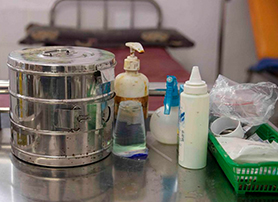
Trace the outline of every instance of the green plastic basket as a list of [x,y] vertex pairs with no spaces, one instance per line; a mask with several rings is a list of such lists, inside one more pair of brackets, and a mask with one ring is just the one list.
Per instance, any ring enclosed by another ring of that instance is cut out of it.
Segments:
[[[267,162],[255,164],[253,163],[239,164],[235,162],[229,157],[225,151],[218,142],[211,132],[209,134],[209,149],[215,158],[227,177],[234,188],[236,193],[240,194],[244,194],[247,192],[267,192],[278,193],[278,162]],[[264,140],[274,141],[278,142],[278,133],[271,126],[267,124],[263,124],[257,129],[256,133]]]

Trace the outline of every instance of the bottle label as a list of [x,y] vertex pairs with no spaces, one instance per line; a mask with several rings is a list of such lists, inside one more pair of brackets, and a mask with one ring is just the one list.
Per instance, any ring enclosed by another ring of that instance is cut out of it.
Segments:
[[184,149],[184,137],[185,139],[184,134],[184,130],[181,130],[179,133],[179,160],[180,162],[184,161],[184,151],[183,153]]
[[148,116],[148,96],[141,97],[137,98],[129,98],[118,96],[116,94],[115,99],[115,117],[117,117],[117,115],[119,104],[121,101],[125,101],[132,100],[141,102],[143,110],[143,113],[146,120]]
[[185,116],[185,112],[183,112],[180,114],[179,121],[179,161],[182,162],[184,161],[184,150],[185,134],[184,128]]

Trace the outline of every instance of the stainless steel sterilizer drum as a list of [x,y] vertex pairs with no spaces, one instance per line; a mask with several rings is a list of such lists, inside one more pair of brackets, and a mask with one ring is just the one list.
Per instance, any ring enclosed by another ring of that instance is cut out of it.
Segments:
[[95,162],[107,156],[111,152],[112,138],[112,129],[114,109],[114,68],[116,63],[114,55],[107,51],[97,49],[78,47],[43,47],[14,51],[9,54],[8,61],[10,84],[10,103],[11,137],[12,153],[19,158],[30,163],[46,166],[57,167],[64,167],[81,165]]

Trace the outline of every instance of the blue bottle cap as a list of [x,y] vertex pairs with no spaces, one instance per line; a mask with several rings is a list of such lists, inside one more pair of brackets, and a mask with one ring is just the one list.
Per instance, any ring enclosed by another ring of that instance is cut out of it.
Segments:
[[167,76],[166,85],[166,94],[164,100],[164,114],[169,115],[170,113],[171,107],[174,107],[179,106],[179,97],[178,86],[177,80],[175,76]]
[[180,89],[179,94],[181,94],[184,90],[184,84],[180,84]]

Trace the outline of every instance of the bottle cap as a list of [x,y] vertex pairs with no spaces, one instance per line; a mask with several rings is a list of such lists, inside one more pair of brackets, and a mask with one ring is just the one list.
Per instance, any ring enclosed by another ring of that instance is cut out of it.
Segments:
[[169,115],[170,113],[171,107],[179,106],[179,95],[177,83],[177,80],[175,76],[167,76],[166,85],[166,94],[164,100],[164,114]]
[[125,44],[128,47],[130,47],[130,56],[127,57],[124,61],[124,69],[130,71],[138,71],[140,68],[140,61],[135,55],[135,51],[139,52],[140,53],[144,53],[144,50],[141,44],[137,42],[129,42]]
[[198,66],[194,66],[192,69],[191,73],[190,78],[189,80],[185,82],[184,87],[184,92],[188,94],[195,94],[193,95],[206,94],[207,92],[207,86],[205,82],[201,78]]
[[180,84],[180,88],[179,93],[180,95],[184,90],[184,84]]

